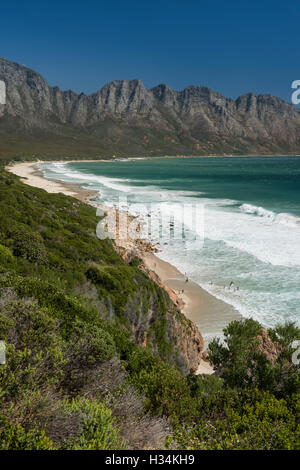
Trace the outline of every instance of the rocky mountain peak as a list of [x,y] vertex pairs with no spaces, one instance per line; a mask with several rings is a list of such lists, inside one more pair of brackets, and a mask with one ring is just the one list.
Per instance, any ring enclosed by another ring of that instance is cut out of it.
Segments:
[[[94,142],[103,137],[106,146],[114,146],[114,153],[125,146],[130,147],[130,140],[137,143],[136,151],[154,151],[160,153],[251,153],[300,152],[300,111],[292,105],[272,95],[260,95],[248,93],[234,100],[227,98],[205,86],[189,86],[178,92],[164,83],[148,90],[140,79],[111,81],[91,95],[77,94],[71,90],[63,91],[58,87],[50,87],[42,76],[33,70],[5,59],[0,59],[0,79],[6,83],[7,95],[7,105],[0,108],[0,133],[9,127],[9,132],[13,135],[12,129],[17,126],[22,129],[16,130],[18,135],[42,129],[46,133],[65,135],[79,134],[77,129]],[[93,134],[89,133],[93,127]]]

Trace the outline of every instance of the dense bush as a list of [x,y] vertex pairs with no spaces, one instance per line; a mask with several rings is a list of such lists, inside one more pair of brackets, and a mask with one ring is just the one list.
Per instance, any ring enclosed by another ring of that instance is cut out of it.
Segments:
[[57,333],[57,323],[49,316],[47,311],[39,308],[37,304],[29,302],[27,304],[20,300],[10,302],[6,305],[2,305],[0,311],[0,337],[6,342],[6,347],[7,365],[0,367],[0,390],[3,402],[13,399],[19,399],[29,391],[33,390],[37,387],[42,387],[48,384],[54,384],[59,382],[63,375],[63,368],[65,364],[62,350],[63,344],[61,339]]
[[70,342],[72,345],[72,360],[76,361],[82,367],[94,364],[98,362],[103,362],[111,358],[116,355],[116,349],[115,344],[110,334],[102,328],[96,325],[89,324],[79,320],[77,320],[73,326],[72,334],[70,337]]
[[[268,390],[279,396],[300,392],[299,371],[300,367],[292,362],[292,355],[295,350],[292,346],[293,340],[300,338],[300,329],[291,323],[276,328],[269,333],[257,322],[252,319],[231,322],[224,330],[225,341],[223,345],[220,339],[213,340],[209,345],[209,358],[227,385],[231,387],[257,387],[262,390]],[[272,351],[267,351],[263,349],[264,334]],[[274,356],[268,359],[268,354]],[[275,341],[271,344],[271,337]]]
[[45,264],[47,258],[47,254],[42,237],[39,233],[33,232],[25,226],[20,226],[12,232],[11,237],[13,240],[13,252],[14,256],[19,256],[24,258],[33,263]]
[[54,450],[55,448],[52,441],[45,435],[45,432],[37,429],[33,429],[26,431],[21,425],[12,423],[6,418],[0,414],[0,450]]
[[[188,427],[178,426],[176,430],[176,440],[182,448],[205,450],[225,450],[232,449],[239,450],[300,449],[299,402],[299,397],[293,405],[284,400],[279,400],[270,394],[253,390],[252,396],[244,390],[232,404],[226,403],[221,416],[217,414],[218,406],[216,406],[215,415],[208,419],[203,419]],[[217,399],[214,404],[217,405]]]
[[3,267],[7,267],[10,264],[14,262],[14,259],[11,250],[7,247],[0,244],[0,270],[2,266]]
[[78,434],[74,439],[67,443],[68,449],[80,450],[114,450],[123,449],[124,445],[115,426],[115,421],[110,410],[105,407],[102,403],[92,402],[86,399],[78,398],[65,403],[65,412],[78,415],[79,429]]
[[94,266],[92,266],[87,270],[86,275],[88,279],[89,279],[95,284],[106,289],[112,290],[116,289],[117,290],[121,290],[121,283],[116,279],[109,274],[109,273]]

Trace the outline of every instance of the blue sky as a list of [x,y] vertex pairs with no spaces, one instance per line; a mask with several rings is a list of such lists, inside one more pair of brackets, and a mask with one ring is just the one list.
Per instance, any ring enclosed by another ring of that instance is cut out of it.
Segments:
[[300,1],[281,1],[257,0],[247,1],[195,0],[109,1],[28,1],[11,2],[0,6],[0,56],[23,64],[40,72],[48,81],[50,85],[57,85],[64,89],[70,88],[78,92],[91,93],[111,80],[140,78],[148,88],[164,82],[177,90],[189,85],[205,85],[232,98],[250,91],[258,93],[271,93],[290,101],[292,81],[300,78]]

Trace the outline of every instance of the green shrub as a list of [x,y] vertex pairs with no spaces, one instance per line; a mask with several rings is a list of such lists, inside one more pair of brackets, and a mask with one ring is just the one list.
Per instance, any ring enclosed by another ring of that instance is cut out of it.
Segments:
[[0,266],[1,264],[5,266],[6,266],[12,263],[13,263],[14,259],[11,250],[7,247],[0,244]]
[[116,355],[116,349],[115,344],[110,334],[99,326],[85,323],[82,321],[77,320],[73,326],[73,331],[69,341],[72,348],[72,360],[76,361],[82,367],[106,361]]
[[90,280],[95,284],[108,290],[121,290],[121,285],[119,281],[113,277],[107,272],[103,271],[96,267],[91,267],[86,271],[86,275],[89,280]]
[[[219,339],[214,339],[209,345],[209,359],[229,387],[256,387],[262,390],[268,390],[276,394],[276,396],[285,396],[300,391],[299,366],[291,362],[291,355],[294,350],[291,346],[293,339],[299,335],[300,330],[293,326],[280,327],[271,332],[271,336],[280,338],[284,348],[281,350],[278,345],[277,357],[275,361],[269,360],[264,352],[259,346],[261,343],[258,336],[262,334],[262,326],[257,322],[252,319],[243,319],[245,320],[231,322],[224,330],[225,344],[222,344]],[[276,343],[272,346],[276,347]]]
[[51,315],[60,320],[60,329],[62,334],[66,339],[72,332],[73,326],[76,319],[80,319],[88,323],[99,324],[103,323],[97,310],[82,299],[66,294],[65,290],[52,282],[36,277],[22,277],[14,276],[3,276],[0,280],[0,288],[9,287],[13,287],[17,294],[21,297],[34,297],[38,302],[41,307],[45,307]]
[[0,390],[5,400],[14,399],[23,395],[29,390],[46,385],[46,384],[53,385],[59,382],[63,375],[63,369],[66,361],[63,356],[62,346],[62,342],[57,332],[57,325],[54,319],[49,316],[47,311],[39,308],[37,304],[25,303],[19,300],[11,302],[1,309],[0,318],[0,336],[6,343],[6,366],[0,366]]
[[188,376],[187,375],[187,379],[190,390],[193,397],[202,396],[212,396],[222,390],[223,386],[223,380],[215,375],[209,375],[205,374],[197,375],[192,374]]
[[40,234],[30,230],[25,226],[21,227],[21,225],[18,229],[12,232],[13,244],[13,250],[14,256],[22,257],[28,260],[29,262],[34,263],[44,264],[47,259],[47,252],[42,238]]
[[[189,427],[178,426],[175,433],[177,445],[182,449],[203,450],[273,450],[292,449],[296,450],[300,448],[300,437],[299,414],[297,418],[295,410],[284,400],[278,400],[267,392],[255,392],[256,399],[250,401],[248,394],[241,394],[237,395],[238,400],[230,406],[225,405],[223,416],[212,420],[204,419]],[[299,397],[295,406],[299,408]]]
[[26,431],[21,425],[12,423],[6,418],[0,414],[0,450],[55,450],[55,447],[53,443],[45,434],[44,430],[32,429]]
[[115,424],[115,420],[112,416],[111,411],[102,404],[95,401],[90,401],[86,399],[78,398],[65,403],[65,409],[67,413],[77,415],[80,422],[80,426],[79,435],[66,444],[68,449],[81,450],[113,450],[124,449],[124,444],[121,439]]

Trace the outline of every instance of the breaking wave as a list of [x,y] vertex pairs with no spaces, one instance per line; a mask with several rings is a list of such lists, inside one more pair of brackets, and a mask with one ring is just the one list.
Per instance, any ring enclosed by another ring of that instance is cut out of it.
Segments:
[[240,206],[240,210],[245,213],[257,216],[265,219],[269,221],[279,223],[291,227],[300,227],[300,218],[288,213],[281,213],[277,214],[272,211],[266,209],[262,207],[249,204],[245,203]]

